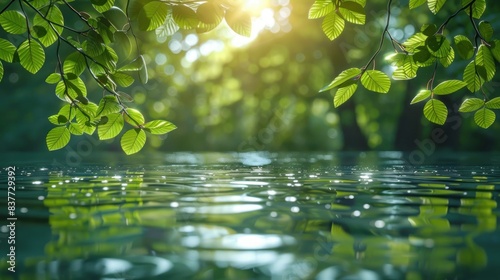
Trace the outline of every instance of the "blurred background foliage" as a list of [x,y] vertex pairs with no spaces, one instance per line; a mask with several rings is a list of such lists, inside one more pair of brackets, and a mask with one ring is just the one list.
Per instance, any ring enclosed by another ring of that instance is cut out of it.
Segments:
[[[166,119],[177,125],[178,129],[167,135],[149,137],[145,149],[163,151],[196,151],[315,150],[407,150],[420,149],[417,142],[432,138],[432,133],[436,126],[423,119],[421,104],[410,106],[410,101],[419,90],[424,88],[430,74],[421,69],[412,81],[396,81],[387,95],[358,90],[353,98],[339,108],[333,109],[332,92],[318,93],[319,89],[331,81],[333,77],[346,68],[362,66],[374,52],[379,41],[386,13],[386,0],[366,1],[367,24],[363,26],[349,25],[340,37],[331,43],[321,31],[321,21],[307,19],[308,10],[314,1],[272,0],[248,1],[248,10],[254,15],[252,36],[248,38],[237,35],[224,24],[209,33],[197,34],[193,31],[180,31],[166,38],[158,37],[154,32],[140,33],[139,48],[144,52],[149,67],[150,81],[147,85],[135,84],[129,89],[137,107],[152,119]],[[45,136],[51,126],[46,117],[56,112],[61,105],[53,93],[53,86],[44,83],[46,76],[54,70],[55,64],[47,63],[39,74],[31,75],[18,65],[5,64],[5,77],[0,83],[2,121],[0,125],[1,151],[46,151]],[[487,130],[475,126],[471,114],[458,114],[458,107],[467,94],[464,90],[461,94],[448,95],[444,100],[451,114],[449,122],[442,127],[447,140],[437,146],[451,150],[492,150],[500,147],[498,121]],[[442,11],[435,17],[423,6],[411,11],[407,10],[408,1],[401,1],[393,5],[390,31],[394,38],[403,41],[419,29],[422,24],[430,22],[441,24],[457,7],[453,1],[448,1]],[[449,37],[459,33],[473,34],[466,23],[468,17],[464,14],[453,19],[448,26]],[[500,23],[493,18],[500,10],[498,3],[490,2],[484,19],[491,21],[496,31],[500,30]],[[463,61],[463,65],[438,71],[442,79],[453,77],[462,79],[461,71],[468,61]],[[500,84],[495,79],[485,87],[492,98],[499,89]],[[377,68],[390,73],[391,67],[385,63],[382,55],[377,58]],[[118,141],[97,146],[103,150],[120,150]],[[99,95],[100,91],[95,84],[88,82],[89,94]],[[393,52],[390,42],[386,40],[383,55]],[[69,145],[75,147],[81,139],[74,139]],[[48,62],[54,52],[48,51]]]

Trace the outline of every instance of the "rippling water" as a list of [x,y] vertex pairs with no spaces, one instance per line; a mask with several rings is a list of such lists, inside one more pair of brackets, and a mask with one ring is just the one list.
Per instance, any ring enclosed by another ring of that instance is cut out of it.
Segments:
[[[500,231],[497,226],[500,214],[500,157],[481,154],[460,154],[430,157],[421,165],[409,165],[407,154],[395,153],[305,154],[301,153],[193,154],[183,153],[125,158],[115,155],[100,155],[91,165],[80,162],[44,160],[33,163],[29,156],[8,156],[1,161],[0,181],[2,185],[0,219],[1,279],[315,279],[496,279],[500,269]],[[17,219],[15,231],[15,274],[9,272],[8,239],[12,229],[7,226],[7,166],[16,166],[15,215]]]

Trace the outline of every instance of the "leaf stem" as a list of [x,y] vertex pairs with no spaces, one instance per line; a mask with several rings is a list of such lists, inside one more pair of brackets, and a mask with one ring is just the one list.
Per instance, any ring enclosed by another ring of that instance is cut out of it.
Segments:
[[12,4],[17,0],[12,0],[0,11],[0,15],[1,14],[7,10],[10,6]]
[[469,18],[471,22],[476,34],[475,37],[476,41],[475,42],[477,47],[477,38],[479,37],[481,39],[482,43],[489,47],[491,47],[490,46],[481,34],[473,18],[472,6],[471,4],[470,9]]
[[462,11],[470,7],[471,11],[470,13],[472,16],[472,6],[476,1],[477,0],[472,0],[472,1],[458,10],[453,14],[446,19],[444,23],[441,24],[436,33],[442,34],[448,23],[456,16]]
[[[50,24],[52,24],[70,31],[78,34],[81,35],[87,32],[88,30],[83,31],[79,31],[69,27],[68,26],[57,23],[47,18],[47,16],[41,13],[40,10],[31,5],[27,0],[23,0],[27,5],[39,15],[46,21]],[[53,30],[57,33],[59,33],[54,28]]]
[[65,0],[62,0],[66,6],[76,14],[81,20],[85,22],[85,23],[90,29],[95,31],[95,28],[93,27],[89,24],[87,19],[79,12]]
[[438,63],[437,59],[434,66],[433,74],[428,84],[429,86],[428,90],[429,88],[431,91],[431,98],[435,97],[434,96],[434,92],[432,91],[433,87],[433,84],[435,80],[437,71]]
[[20,8],[25,17],[27,32],[28,36],[28,40],[31,40],[31,33],[29,24],[29,20],[25,11],[22,2],[23,4],[23,1],[19,1]]
[[391,8],[392,0],[389,0],[387,5],[387,9],[386,24],[383,31],[381,36],[380,41],[378,48],[369,60],[367,64],[362,68],[362,73],[359,75],[362,75],[366,69],[370,66],[368,65],[372,64],[376,57],[380,52],[383,46],[385,33],[386,34],[387,33],[391,39],[392,40],[394,40],[390,34],[389,35],[388,29],[390,21],[391,13]]

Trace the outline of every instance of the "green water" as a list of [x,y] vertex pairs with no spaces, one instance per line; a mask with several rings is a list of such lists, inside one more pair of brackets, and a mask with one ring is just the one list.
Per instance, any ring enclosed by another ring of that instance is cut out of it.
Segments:
[[[66,157],[56,158],[25,154],[8,154],[1,159],[0,228],[0,279],[338,279],[497,279],[500,272],[500,231],[497,226],[500,214],[500,156],[489,154],[458,154],[429,156],[419,165],[405,153],[377,153],[307,154],[301,153],[193,154],[187,153],[143,155],[127,158],[119,154],[101,154],[77,160]],[[10,222],[15,222],[15,272],[11,272],[9,236],[13,234]],[[15,166],[15,194],[8,194],[8,166]],[[7,198],[15,195],[15,213],[9,216]]]

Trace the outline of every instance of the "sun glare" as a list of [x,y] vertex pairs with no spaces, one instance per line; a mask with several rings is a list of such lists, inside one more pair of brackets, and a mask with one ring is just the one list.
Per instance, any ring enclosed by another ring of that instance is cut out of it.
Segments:
[[[288,16],[286,11],[291,10],[288,6],[290,0],[279,0],[275,1],[263,0],[254,0],[250,1],[246,1],[243,7],[243,9],[249,13],[252,17],[252,32],[250,37],[246,37],[238,35],[235,35],[231,41],[232,47],[242,47],[246,45],[255,40],[260,33],[265,29],[269,30],[274,33],[279,32],[280,30],[280,23],[276,21],[281,18],[286,19]],[[279,5],[283,6],[280,11],[284,9],[286,12],[276,14],[276,13],[272,6],[274,1],[274,6]],[[282,18],[282,14],[287,15]]]

